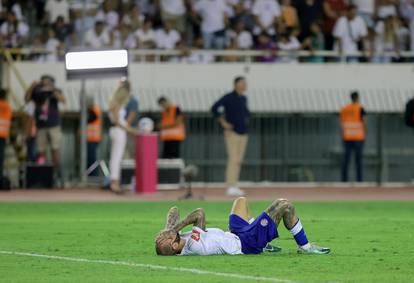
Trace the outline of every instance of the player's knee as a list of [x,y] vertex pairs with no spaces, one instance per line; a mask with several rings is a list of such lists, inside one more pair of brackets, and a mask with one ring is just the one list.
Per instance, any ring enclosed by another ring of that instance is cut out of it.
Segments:
[[240,202],[244,202],[244,204],[247,200],[246,197],[239,197],[235,200],[238,204]]

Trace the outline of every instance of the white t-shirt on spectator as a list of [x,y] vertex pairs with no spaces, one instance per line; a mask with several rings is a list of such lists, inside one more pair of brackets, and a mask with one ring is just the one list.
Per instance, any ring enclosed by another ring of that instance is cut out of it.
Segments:
[[200,0],[194,4],[194,10],[200,15],[202,19],[201,28],[202,32],[209,33],[213,33],[225,29],[225,16],[228,12],[228,5],[222,0]]
[[[345,54],[353,53],[358,51],[358,41],[367,35],[367,28],[364,20],[359,16],[357,16],[353,19],[349,21],[348,17],[342,16],[344,17],[339,18],[336,23],[334,27],[333,34],[336,38],[340,38],[342,46],[342,52]],[[338,49],[338,46],[335,47]]]
[[45,7],[45,11],[49,12],[51,22],[54,22],[58,16],[63,16],[65,21],[65,22],[69,20],[69,5],[68,1],[64,0],[59,1],[55,0],[47,0],[46,6]]
[[155,31],[152,29],[145,31],[142,29],[138,29],[134,34],[136,38],[139,42],[140,44],[150,42],[154,42],[155,44]]
[[110,11],[107,13],[106,13],[102,10],[101,10],[97,13],[96,18],[96,20],[102,21],[106,23],[109,29],[111,29],[111,30],[117,26],[119,21],[119,14],[115,11]]
[[[379,53],[385,52],[388,51],[394,51],[396,50],[395,46],[394,37],[387,39],[385,36],[385,25],[383,21],[378,21],[375,27],[376,36],[375,39],[375,51]],[[397,33],[397,31],[394,32]]]
[[358,7],[358,12],[369,14],[374,14],[375,8],[375,0],[354,0],[354,4]]
[[107,46],[110,42],[110,38],[109,34],[107,30],[102,31],[100,35],[97,35],[94,29],[91,29],[87,31],[85,35],[85,44],[93,48],[101,48]]
[[[10,39],[7,40],[7,44],[10,44],[12,48],[13,47],[17,47],[20,39],[23,38],[27,37],[29,31],[29,27],[26,23],[22,22],[18,22],[16,30],[11,35]],[[0,34],[4,36],[8,36],[11,31],[8,22],[4,22],[0,27]]]
[[157,48],[162,49],[174,49],[179,41],[181,40],[181,36],[180,35],[177,31],[173,29],[168,32],[164,29],[160,29],[156,31],[155,36],[155,40]]
[[384,19],[390,16],[396,16],[397,14],[397,10],[395,6],[393,5],[383,5],[378,7],[378,17],[382,19]]
[[46,50],[49,52],[46,56],[46,61],[54,62],[57,61],[57,47],[58,47],[60,43],[58,39],[54,38],[49,38],[45,45]]
[[191,51],[190,55],[182,59],[182,62],[184,62],[192,64],[206,64],[214,62],[214,56],[211,54],[202,50],[193,50],[195,51]]
[[184,0],[161,0],[161,10],[165,12],[172,15],[181,16],[185,14],[186,10],[186,8],[184,4]]
[[237,33],[233,31],[229,31],[228,35],[231,40],[235,40],[238,48],[241,49],[250,49],[253,45],[253,38],[250,32],[248,31],[243,31],[238,34]]
[[131,49],[136,47],[136,42],[133,35],[131,34],[129,34],[126,38],[122,38],[121,35],[121,33],[117,30],[113,32],[113,35],[114,39],[112,45],[113,48],[122,48]]
[[256,0],[253,5],[252,10],[252,14],[258,17],[259,18],[259,22],[266,28],[270,27],[273,23],[275,17],[279,17],[281,14],[281,9],[279,4],[277,0]]

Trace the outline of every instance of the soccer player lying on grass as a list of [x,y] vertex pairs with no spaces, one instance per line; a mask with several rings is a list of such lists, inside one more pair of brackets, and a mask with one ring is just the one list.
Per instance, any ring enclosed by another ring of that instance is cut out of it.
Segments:
[[[171,256],[169,255],[207,255],[228,254],[232,255],[241,254],[259,254],[274,239],[278,237],[277,227],[282,219],[285,226],[293,236],[298,246],[298,253],[309,254],[326,254],[330,252],[330,248],[323,248],[309,243],[301,223],[296,214],[294,206],[287,200],[283,199],[276,200],[263,212],[255,219],[251,216],[246,198],[240,197],[234,201],[229,220],[229,228],[230,232],[225,232],[220,229],[214,228],[205,229],[205,217],[204,210],[200,208],[193,211],[184,219],[180,222],[178,207],[173,207],[168,211],[166,227],[156,236],[155,243],[156,253],[159,255]],[[191,232],[183,233],[179,232],[188,225],[193,225]]]

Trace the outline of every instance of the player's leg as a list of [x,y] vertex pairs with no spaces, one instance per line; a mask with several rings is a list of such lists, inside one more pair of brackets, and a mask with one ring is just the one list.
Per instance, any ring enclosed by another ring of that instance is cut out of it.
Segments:
[[231,215],[236,215],[238,216],[247,222],[249,222],[252,218],[248,205],[248,202],[246,198],[244,197],[238,197],[233,203],[233,205],[231,211]]
[[165,229],[169,230],[170,229],[171,229],[179,222],[180,218],[179,211],[178,207],[171,207],[168,212],[165,226]]
[[326,248],[321,248],[315,245],[311,245],[308,240],[300,220],[297,215],[295,208],[291,202],[285,199],[277,199],[266,209],[266,213],[273,219],[277,226],[283,220],[284,226],[290,231],[299,247],[299,252],[310,253],[314,253],[325,254],[330,252],[330,249]]

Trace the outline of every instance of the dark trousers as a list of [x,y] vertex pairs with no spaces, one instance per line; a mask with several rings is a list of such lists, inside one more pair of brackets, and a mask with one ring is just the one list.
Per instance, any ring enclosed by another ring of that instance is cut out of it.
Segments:
[[37,160],[36,147],[36,139],[35,137],[31,137],[26,140],[27,154],[27,161],[34,162]]
[[171,159],[180,158],[180,149],[181,141],[164,141],[163,146],[162,158],[167,159]]
[[[97,161],[97,151],[99,143],[97,142],[88,142],[87,145],[87,168],[89,168],[93,163]],[[98,175],[98,171],[96,167],[91,173],[90,176],[96,176]]]
[[355,156],[356,174],[356,178],[357,182],[362,182],[363,180],[363,170],[362,165],[363,149],[364,141],[345,141],[343,142],[344,148],[344,157],[342,167],[342,182],[346,182],[348,181],[348,177],[349,165],[351,160],[351,156],[353,152]]
[[0,138],[0,180],[2,180],[3,176],[3,165],[5,157],[6,139],[4,138]]

